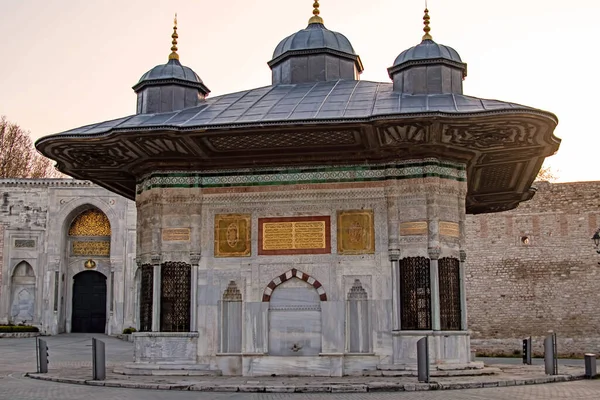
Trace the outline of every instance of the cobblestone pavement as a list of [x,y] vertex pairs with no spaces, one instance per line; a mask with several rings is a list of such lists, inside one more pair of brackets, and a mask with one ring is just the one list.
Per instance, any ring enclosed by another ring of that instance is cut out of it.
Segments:
[[[374,399],[402,399],[493,400],[600,399],[600,380],[588,381],[579,381],[550,384],[478,389],[441,391],[381,393],[330,393],[326,394],[246,393],[211,393],[180,391],[169,391],[97,387],[40,381],[24,377],[24,373],[36,371],[34,339],[0,339],[0,400],[31,400],[78,399],[95,400],[130,399],[134,400],[173,399],[220,400],[231,399],[262,400],[291,399],[305,400],[316,399],[335,400]],[[91,370],[91,335],[81,335],[63,335],[47,338],[50,349],[50,372],[60,370]],[[114,364],[119,364],[132,361],[132,344],[117,339],[96,335],[106,342],[107,362]]]

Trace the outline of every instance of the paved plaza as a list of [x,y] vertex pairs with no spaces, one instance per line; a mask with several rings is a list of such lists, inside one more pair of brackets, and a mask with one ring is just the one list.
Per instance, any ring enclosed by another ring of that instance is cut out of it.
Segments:
[[[28,372],[34,372],[36,368],[34,339],[0,339],[0,400],[68,399],[150,399],[246,399],[250,400],[269,399],[444,399],[487,399],[491,400],[502,399],[518,400],[541,399],[600,399],[600,381],[577,381],[558,383],[477,389],[411,392],[377,393],[317,393],[305,394],[283,393],[217,393],[188,391],[129,389],[59,383],[36,380],[23,376]],[[50,350],[50,375],[65,376],[70,374],[91,375],[91,334],[71,334],[47,337]],[[106,342],[107,362],[112,366],[132,361],[132,347],[130,343],[102,335],[94,335]],[[220,377],[216,379],[243,380],[249,383],[263,378]],[[135,379],[152,379],[156,382],[169,382],[168,377],[135,377]],[[582,368],[561,366],[562,370]],[[355,378],[340,378],[351,380]]]

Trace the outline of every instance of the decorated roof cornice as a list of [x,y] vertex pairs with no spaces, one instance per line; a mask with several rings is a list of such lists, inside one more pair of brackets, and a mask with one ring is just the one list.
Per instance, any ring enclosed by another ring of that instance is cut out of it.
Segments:
[[85,180],[81,180],[66,178],[40,178],[36,179],[20,178],[8,178],[6,179],[0,179],[0,186],[40,186],[63,187],[90,186],[98,186],[90,181]]

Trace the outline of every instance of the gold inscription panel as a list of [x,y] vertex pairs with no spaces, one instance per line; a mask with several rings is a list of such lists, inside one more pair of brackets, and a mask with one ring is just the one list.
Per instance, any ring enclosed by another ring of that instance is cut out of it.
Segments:
[[110,256],[110,241],[74,241],[72,244],[72,256]]
[[454,222],[440,221],[439,224],[439,231],[440,235],[459,238],[460,236],[459,224]]
[[215,231],[214,236],[215,240],[214,251],[215,257],[247,257],[251,255],[251,236],[250,232],[251,222],[251,216],[248,214],[217,214],[215,217]]
[[311,254],[326,254],[331,252],[330,235],[330,217],[301,217],[279,218],[263,218],[259,219],[259,254],[264,255]]
[[421,221],[417,222],[404,222],[400,224],[400,236],[417,235],[426,235],[428,230],[428,223],[425,221]]
[[190,228],[170,228],[168,229],[162,229],[162,241],[177,241],[190,242]]
[[373,254],[375,250],[374,219],[372,210],[350,210],[348,211],[338,211],[337,230],[337,238],[338,254],[352,255],[353,254]]

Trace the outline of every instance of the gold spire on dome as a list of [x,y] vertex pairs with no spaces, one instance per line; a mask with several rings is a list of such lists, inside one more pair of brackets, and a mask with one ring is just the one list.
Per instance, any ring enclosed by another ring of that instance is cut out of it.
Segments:
[[426,4],[426,7],[424,13],[423,22],[424,26],[423,30],[425,33],[422,38],[422,40],[432,40],[432,36],[429,33],[431,29],[429,25],[430,24],[430,20],[429,11]]
[[320,6],[319,1],[315,0],[313,6],[314,7],[313,11],[313,15],[309,20],[309,24],[324,24],[323,19],[319,16],[320,12],[319,8]]
[[169,56],[169,60],[179,60],[179,56],[177,52],[178,49],[177,44],[178,35],[177,32],[177,14],[175,14],[173,31],[172,38],[172,42],[171,53]]

